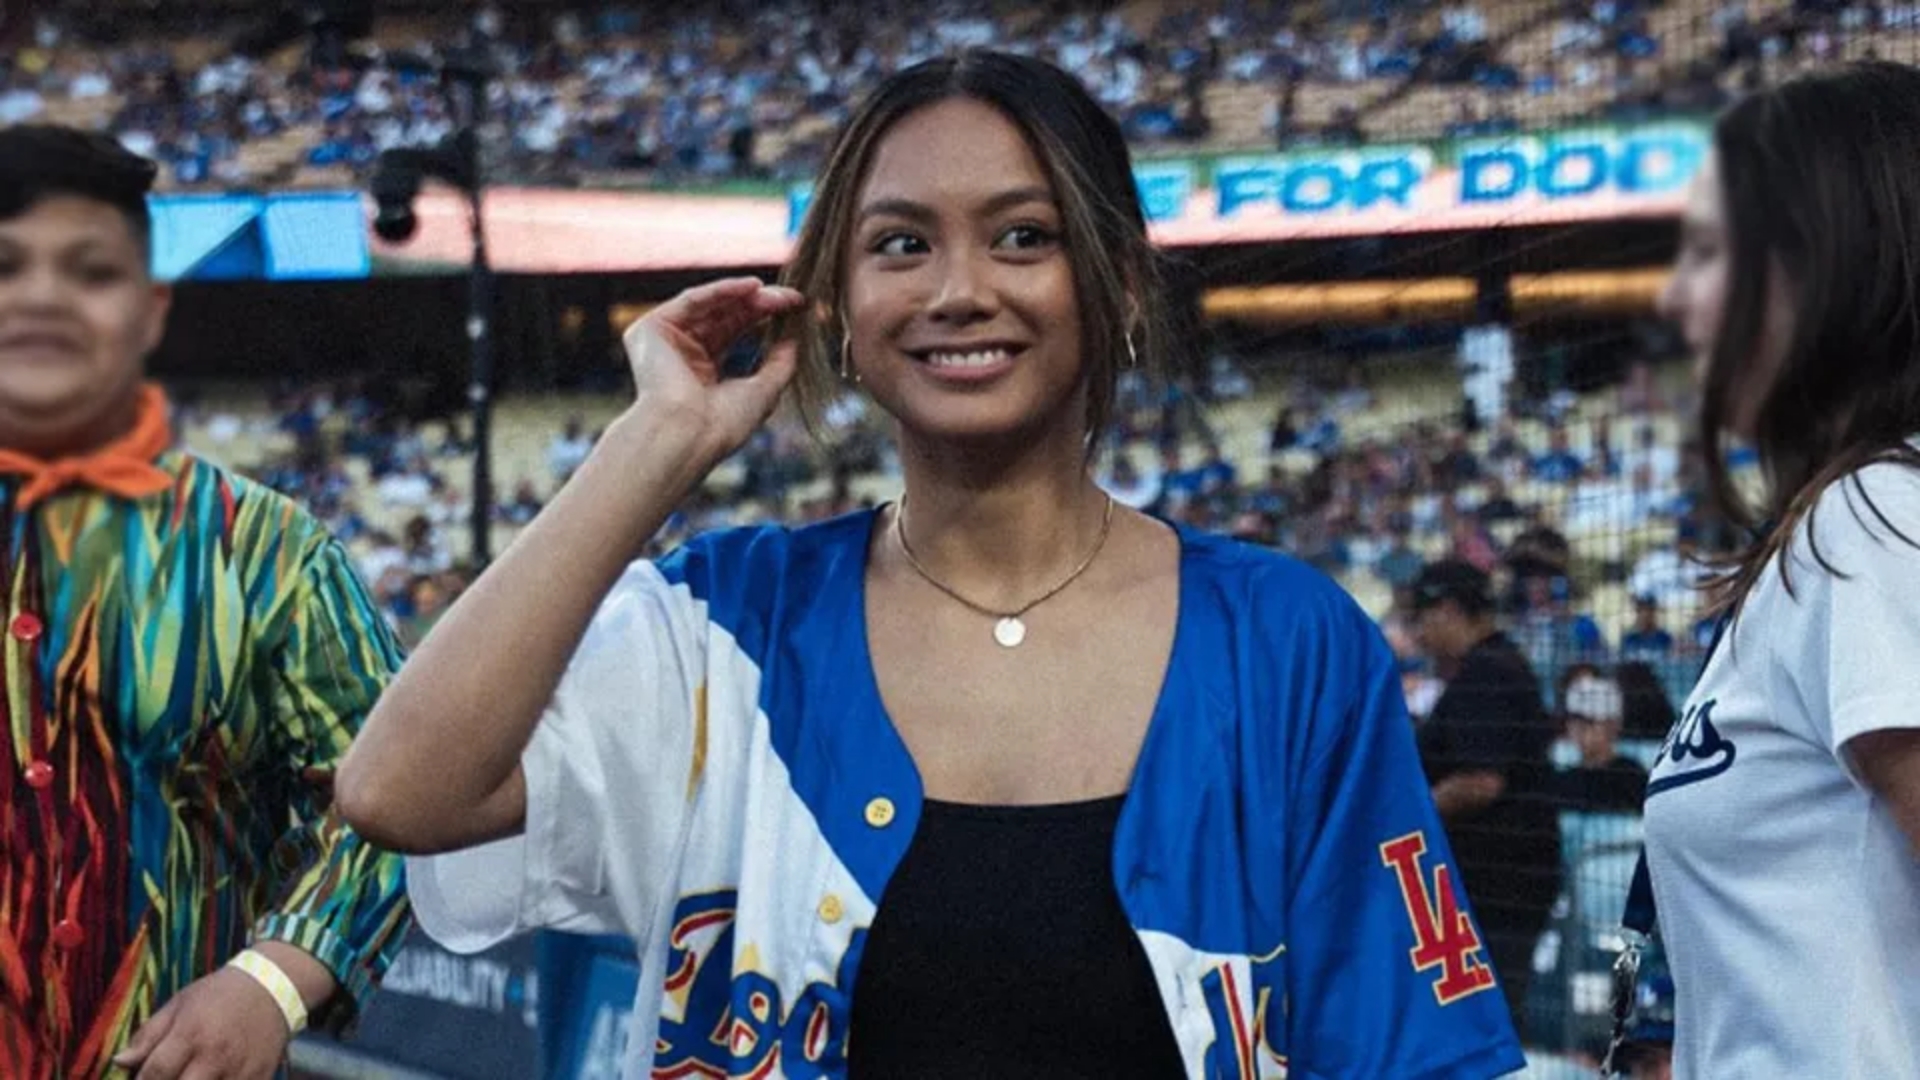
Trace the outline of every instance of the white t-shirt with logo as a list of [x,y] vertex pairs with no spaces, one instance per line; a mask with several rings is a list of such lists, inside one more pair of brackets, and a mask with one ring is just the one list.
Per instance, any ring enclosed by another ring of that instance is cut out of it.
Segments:
[[1804,523],[1790,552],[1791,597],[1774,567],[1756,585],[1741,617],[1716,650],[1652,772],[1646,806],[1646,845],[1661,930],[1676,986],[1675,1075],[1682,1080],[1802,1077],[1824,1080],[1920,1080],[1920,861],[1886,805],[1862,783],[1842,748],[1865,732],[1920,727],[1920,552],[1889,528],[1920,543],[1920,471],[1882,463],[1832,487],[1820,500],[1812,528],[1819,553],[1847,578],[1822,570],[1812,556]]

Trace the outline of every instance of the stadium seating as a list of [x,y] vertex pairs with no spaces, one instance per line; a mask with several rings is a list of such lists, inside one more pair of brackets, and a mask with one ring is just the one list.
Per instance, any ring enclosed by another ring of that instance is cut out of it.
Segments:
[[[522,480],[533,480],[543,496],[550,494],[546,454],[548,442],[569,417],[579,416],[593,432],[617,415],[621,402],[609,396],[542,396],[503,399],[494,417],[495,484],[503,493]],[[295,441],[280,429],[260,388],[208,387],[184,437],[192,448],[240,468],[258,471],[292,453]],[[1349,447],[1387,441],[1421,421],[1450,425],[1457,410],[1457,376],[1445,365],[1399,363],[1385,368],[1368,408],[1343,419],[1343,436]],[[1251,395],[1211,406],[1208,415],[1223,453],[1247,479],[1264,475],[1272,464],[1297,477],[1314,468],[1319,458],[1304,452],[1271,453],[1268,444],[1273,420],[1285,405],[1290,381],[1286,370],[1256,365]],[[1578,566],[1631,558],[1672,540],[1671,522],[1628,534],[1606,529],[1570,536]],[[1620,582],[1600,581],[1591,569],[1580,574],[1591,583],[1587,599],[1609,641],[1618,641],[1633,608]],[[371,526],[398,535],[411,512],[386,509],[368,483],[365,461],[348,457],[348,470],[360,484],[356,499]],[[1540,508],[1551,522],[1564,517],[1570,496],[1565,486],[1524,482],[1513,490],[1522,507]],[[1342,574],[1340,580],[1376,618],[1385,614],[1392,601],[1391,589],[1365,569]],[[1575,452],[1589,451],[1590,430],[1579,419],[1609,413],[1612,400],[1600,394],[1571,408],[1568,429]],[[874,472],[853,477],[855,497],[878,502],[898,493],[897,477]],[[1527,452],[1538,453],[1547,446],[1547,425],[1530,419],[1515,428]],[[793,507],[825,497],[832,481],[823,476],[790,492]],[[1152,470],[1155,454],[1150,444],[1136,442],[1124,450],[1139,470]],[[1417,536],[1416,551],[1429,558],[1446,554],[1445,536]],[[716,473],[709,484],[716,490],[728,490],[738,479],[737,463]],[[446,536],[457,556],[470,549],[466,529],[454,529]],[[1663,441],[1676,439],[1677,418],[1666,416],[1654,420]],[[1489,430],[1471,436],[1470,448],[1484,456],[1493,436]],[[515,533],[508,525],[495,525],[492,541],[495,551]],[[1689,625],[1691,607],[1669,611],[1669,625]],[[218,438],[208,420],[221,415],[240,418],[239,426],[222,422]],[[1484,488],[1470,484],[1462,493],[1470,500],[1482,496]],[[463,491],[470,487],[468,476],[456,475],[448,479]],[[1187,452],[1199,453],[1204,445],[1191,439]]]
[[[1743,7],[1760,47],[1753,57],[1727,49],[1727,6],[1718,0],[1612,3],[1623,19],[1642,14],[1651,56],[1568,30],[1568,8],[1555,0],[1478,0],[1471,4],[1482,39],[1463,69],[1444,61],[1465,44],[1449,36],[1449,7],[1429,2],[1397,6],[1392,27],[1427,58],[1390,74],[1344,71],[1331,59],[1356,44],[1366,57],[1370,31],[1359,5],[1317,2],[1289,5],[1285,21],[1237,25],[1215,43],[1229,52],[1284,25],[1297,34],[1292,50],[1270,45],[1254,76],[1233,66],[1200,70],[1207,135],[1197,146],[1143,136],[1143,148],[1178,144],[1184,149],[1271,149],[1286,140],[1319,137],[1349,117],[1370,141],[1433,138],[1471,125],[1494,133],[1605,118],[1623,102],[1658,97],[1710,71],[1722,93],[1738,86],[1755,64],[1761,78],[1778,78],[1811,64],[1870,56],[1920,56],[1920,31],[1907,21],[1868,26],[1865,15],[1835,18],[1803,13],[1791,0],[1749,0]],[[303,46],[296,43],[267,58],[260,71],[285,105],[275,130],[252,133],[222,168],[179,168],[167,176],[171,185],[338,186],[364,180],[366,161],[308,161],[310,151],[328,136]],[[666,107],[669,95],[657,82],[602,102],[585,65],[627,55],[663,57],[685,44],[672,27],[647,27],[648,32],[597,33],[563,51],[569,59],[559,75],[521,85],[573,117],[592,114],[620,120]],[[108,93],[82,98],[66,94],[72,72],[101,50],[70,35],[62,44],[0,63],[0,89],[7,75],[42,92],[44,119],[94,128],[109,128],[142,93],[133,77],[117,77]],[[758,176],[803,174],[836,121],[837,110],[813,108],[788,80],[755,95],[750,111],[756,136],[749,168]],[[1133,0],[1115,13],[1149,58],[1133,100],[1168,104],[1181,100],[1185,76],[1176,73],[1169,29],[1227,13],[1234,4],[1177,5]],[[458,41],[467,27],[455,18],[406,13],[377,22],[370,44],[389,52]],[[227,55],[231,32],[140,40],[140,49],[163,49],[173,71],[186,80]],[[960,5],[990,17],[1001,41],[1039,41],[1060,27],[1031,6]],[[702,61],[715,65],[748,63],[767,42],[754,29],[774,20],[713,34]],[[571,182],[628,183],[651,178],[649,169],[580,160],[565,168]],[[547,177],[570,156],[565,144],[550,152],[519,144],[504,159],[534,177]],[[326,107],[350,122],[365,115],[361,105],[342,100]],[[125,46],[104,54],[110,66],[125,63],[135,51]],[[1297,80],[1281,73],[1290,64],[1301,73]],[[513,67],[534,54],[521,50]]]

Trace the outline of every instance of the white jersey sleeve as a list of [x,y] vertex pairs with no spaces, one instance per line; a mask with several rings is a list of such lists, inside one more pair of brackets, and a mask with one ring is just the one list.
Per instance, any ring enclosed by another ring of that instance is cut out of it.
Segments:
[[579,933],[645,936],[675,879],[690,790],[704,682],[705,607],[651,562],[632,565],[604,599],[522,757],[527,789],[525,826],[522,834],[468,850],[406,860],[410,894],[418,922],[437,941],[456,952],[480,951],[526,931],[547,928]]
[[1869,467],[1832,486],[1820,499],[1810,528],[1801,528],[1792,550],[1789,580],[1804,619],[1789,623],[1785,632],[1797,637],[1781,655],[1798,659],[1783,666],[1801,697],[1816,737],[1852,772],[1846,745],[1866,732],[1920,727],[1920,632],[1920,514],[1920,472],[1901,465],[1882,464]]

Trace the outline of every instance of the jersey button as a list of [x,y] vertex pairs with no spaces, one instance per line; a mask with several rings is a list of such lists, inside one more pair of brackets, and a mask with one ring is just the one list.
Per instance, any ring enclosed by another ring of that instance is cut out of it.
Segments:
[[817,913],[822,922],[831,925],[838,923],[844,917],[844,907],[840,898],[832,894],[827,894],[820,902],[817,909]]
[[883,828],[887,826],[894,820],[896,811],[892,801],[884,797],[873,798],[865,807],[865,820],[872,828]]

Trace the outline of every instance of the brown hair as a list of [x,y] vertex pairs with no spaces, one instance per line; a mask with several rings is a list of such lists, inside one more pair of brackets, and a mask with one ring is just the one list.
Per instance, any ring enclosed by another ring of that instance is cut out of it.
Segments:
[[[1879,522],[1907,541],[1872,501],[1857,473],[1882,461],[1920,469],[1920,454],[1907,441],[1920,431],[1920,173],[1920,71],[1890,63],[1865,63],[1804,77],[1748,97],[1722,115],[1713,133],[1728,222],[1731,269],[1726,312],[1707,370],[1699,416],[1712,501],[1730,522],[1753,533],[1753,541],[1719,562],[1709,588],[1716,610],[1734,618],[1769,564],[1777,564],[1785,587],[1792,592],[1788,552],[1804,524],[1813,560],[1824,572],[1845,576],[1820,553],[1812,527],[1815,508],[1831,486],[1844,482],[1850,511],[1859,516],[1855,493]],[[1739,491],[1724,455],[1728,425],[1762,342],[1770,274],[1784,270],[1796,320],[1784,358],[1758,409],[1752,436],[1769,489],[1756,501]]]
[[1130,336],[1144,374],[1158,373],[1168,351],[1158,255],[1149,240],[1127,145],[1119,127],[1072,75],[1042,60],[989,50],[970,50],[921,63],[894,74],[857,108],[834,140],[782,281],[810,298],[813,309],[790,318],[775,332],[799,342],[798,405],[811,426],[838,391],[845,274],[856,201],[878,145],[895,124],[917,110],[953,98],[975,99],[996,109],[1021,130],[1047,176],[1063,218],[1063,242],[1071,266],[1082,327],[1082,374],[1087,396],[1086,424],[1090,451],[1111,422],[1120,370],[1127,364]]

